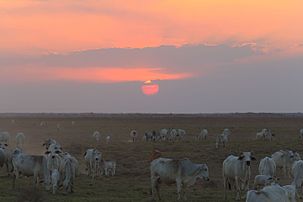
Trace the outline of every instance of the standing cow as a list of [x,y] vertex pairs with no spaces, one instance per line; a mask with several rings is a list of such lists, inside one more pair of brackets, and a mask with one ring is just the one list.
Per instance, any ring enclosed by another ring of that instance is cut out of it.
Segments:
[[236,200],[242,199],[241,198],[241,192],[244,188],[244,190],[248,190],[249,188],[249,182],[251,174],[251,170],[250,165],[252,160],[255,160],[255,158],[251,152],[243,152],[238,156],[231,155],[226,158],[223,163],[223,170],[224,192],[224,198],[226,201],[226,192],[227,186],[228,184],[230,189],[232,186],[233,188],[232,183],[236,189]]
[[[198,164],[192,163],[189,159],[175,160],[167,158],[158,158],[153,160],[150,165],[151,176],[152,196],[154,200],[156,195],[158,196],[159,200],[161,200],[159,190],[159,184],[163,182],[163,183],[168,184],[176,184],[177,188],[178,200],[182,199],[181,198],[181,192],[183,195],[183,197],[186,201],[185,191],[184,189],[192,185],[194,185],[197,179],[202,178],[208,181],[209,179],[209,175],[208,166],[205,164]],[[183,193],[182,191],[183,188]]]

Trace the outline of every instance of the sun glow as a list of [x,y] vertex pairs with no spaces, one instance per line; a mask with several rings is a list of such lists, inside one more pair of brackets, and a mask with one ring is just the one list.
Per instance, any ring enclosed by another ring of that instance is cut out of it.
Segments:
[[159,91],[159,85],[154,83],[150,80],[146,80],[148,81],[145,81],[141,87],[142,92],[146,95],[154,95],[158,93]]

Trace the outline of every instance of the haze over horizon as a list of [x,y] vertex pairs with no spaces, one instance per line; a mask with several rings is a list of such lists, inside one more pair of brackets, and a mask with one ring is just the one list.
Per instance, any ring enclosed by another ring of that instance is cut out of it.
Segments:
[[[82,1],[55,0],[38,1],[34,0],[26,1],[0,1],[0,113],[11,112],[55,112],[136,113],[218,113],[241,112],[302,112],[303,104],[303,38],[302,13],[303,2],[298,0],[287,2],[281,0],[253,1],[190,0],[185,2],[180,0],[128,1],[98,1],[94,0]],[[149,96],[141,93],[141,86],[150,79],[159,86],[159,92]]]

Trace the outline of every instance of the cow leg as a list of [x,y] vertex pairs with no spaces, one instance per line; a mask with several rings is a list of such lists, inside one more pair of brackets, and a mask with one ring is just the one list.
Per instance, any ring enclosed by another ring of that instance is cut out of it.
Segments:
[[240,200],[241,198],[241,188],[239,184],[239,178],[237,177],[235,177],[236,191],[236,200]]
[[223,181],[224,191],[224,201],[228,200],[227,199],[226,193],[227,185],[227,178],[223,177]]
[[176,182],[177,188],[178,200],[182,199],[181,198],[181,196],[182,192],[181,194],[182,188],[182,183],[181,179],[178,179],[177,177]]
[[152,176],[151,179],[152,196],[152,199],[155,200],[155,195],[157,194],[159,200],[161,200],[160,194],[159,191],[159,185],[158,180],[159,180],[156,176]]

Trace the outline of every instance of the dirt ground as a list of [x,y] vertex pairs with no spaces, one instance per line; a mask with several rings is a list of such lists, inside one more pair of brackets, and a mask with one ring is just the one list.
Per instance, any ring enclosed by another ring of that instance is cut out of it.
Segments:
[[[1,169],[0,178],[0,201],[74,201],[139,202],[150,201],[151,197],[150,192],[149,164],[148,160],[150,152],[155,148],[162,151],[163,157],[184,158],[186,157],[197,163],[207,163],[210,171],[210,182],[200,182],[191,188],[187,190],[188,201],[223,201],[222,162],[230,154],[237,154],[242,151],[253,151],[257,159],[252,165],[252,177],[257,173],[257,167],[260,159],[282,149],[290,148],[299,152],[303,157],[303,146],[299,138],[299,129],[303,127],[303,117],[285,116],[264,116],[260,115],[250,116],[245,114],[240,116],[220,116],[216,117],[169,115],[162,116],[142,115],[138,116],[130,115],[95,117],[62,117],[40,118],[30,117],[0,118],[0,130],[11,132],[11,138],[9,145],[12,150],[15,146],[15,133],[24,132],[26,136],[25,152],[31,154],[43,154],[42,141],[50,137],[55,138],[62,146],[64,150],[75,156],[80,162],[81,174],[75,181],[74,194],[64,195],[61,189],[57,195],[46,192],[41,185],[38,190],[34,190],[32,184],[32,178],[23,178],[18,180],[16,189],[12,189],[12,178],[7,176],[4,168]],[[86,149],[97,147],[102,152],[105,159],[117,161],[116,177],[99,177],[94,185],[90,185],[90,179],[85,174],[83,155]],[[141,141],[144,132],[148,130],[158,130],[162,128],[183,128],[188,132],[184,141],[175,143],[165,142],[150,143]],[[226,148],[215,149],[215,136],[225,128],[229,128],[232,132],[229,142]],[[276,135],[274,141],[268,142],[254,140],[256,132],[263,128],[271,128]],[[163,201],[176,201],[176,186],[170,186],[162,185],[160,188]],[[201,128],[206,128],[210,131],[208,139],[200,142],[195,139]],[[135,143],[129,143],[129,134],[132,129],[136,129],[140,136],[140,141]],[[92,136],[95,130],[101,131],[102,139],[101,144],[96,144]],[[283,177],[282,172],[278,171],[281,184],[290,184],[291,180]],[[107,145],[104,140],[107,134],[112,134],[112,142]],[[228,196],[228,201],[234,201],[235,194],[229,191]],[[39,126],[41,121],[45,121],[49,124],[43,127]],[[58,132],[56,125],[61,124]],[[11,123],[13,118],[16,123]],[[74,120],[76,125],[71,125]]]

